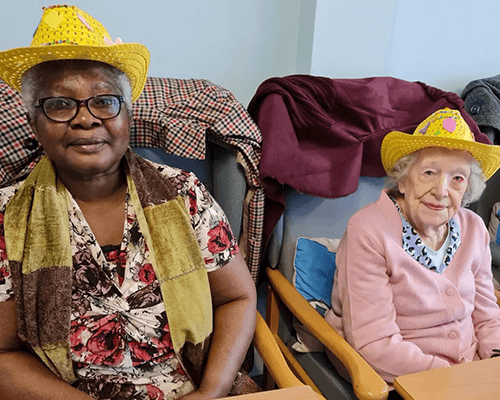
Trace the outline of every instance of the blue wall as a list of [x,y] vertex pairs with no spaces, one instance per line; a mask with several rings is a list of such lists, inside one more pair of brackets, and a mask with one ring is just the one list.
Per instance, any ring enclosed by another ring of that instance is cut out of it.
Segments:
[[[465,1],[422,0],[418,1],[402,0],[165,0],[73,0],[75,4],[101,21],[115,38],[143,43],[150,49],[152,57],[149,74],[153,76],[187,78],[204,78],[229,88],[244,105],[248,104],[258,85],[268,77],[300,73],[307,73],[335,78],[358,78],[370,76],[393,76],[412,81],[419,80],[446,90],[460,91],[470,80],[500,74],[500,33],[497,26],[500,13],[500,3],[489,0]],[[47,0],[20,0],[4,3],[0,17],[0,50],[28,45],[42,13],[41,7],[50,4]]]

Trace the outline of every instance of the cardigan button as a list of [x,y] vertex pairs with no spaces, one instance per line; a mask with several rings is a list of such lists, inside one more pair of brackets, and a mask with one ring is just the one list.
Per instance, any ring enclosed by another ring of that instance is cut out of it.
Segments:
[[453,296],[455,294],[455,290],[451,288],[449,288],[446,290],[446,294],[449,296]]
[[457,333],[455,332],[450,332],[449,334],[449,338],[454,339],[457,337]]

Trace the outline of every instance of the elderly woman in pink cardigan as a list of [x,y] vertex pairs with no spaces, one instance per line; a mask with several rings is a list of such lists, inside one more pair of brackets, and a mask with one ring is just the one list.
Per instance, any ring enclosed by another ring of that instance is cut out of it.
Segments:
[[332,308],[325,318],[366,360],[390,385],[397,376],[491,357],[500,346],[500,310],[496,303],[492,278],[488,233],[481,218],[463,206],[478,199],[485,187],[485,182],[500,167],[500,147],[475,142],[472,133],[458,111],[445,109],[436,112],[421,123],[412,135],[391,131],[383,140],[381,153],[383,165],[389,176],[389,184],[377,201],[357,212],[350,220],[337,252],[337,268],[332,297]]

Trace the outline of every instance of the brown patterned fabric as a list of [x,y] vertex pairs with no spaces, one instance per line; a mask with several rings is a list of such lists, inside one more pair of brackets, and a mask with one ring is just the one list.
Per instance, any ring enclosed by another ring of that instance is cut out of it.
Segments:
[[57,343],[66,341],[69,336],[70,327],[68,318],[71,310],[71,303],[66,300],[71,297],[72,285],[72,277],[71,270],[66,267],[52,266],[46,269],[36,271],[23,277],[22,270],[22,263],[17,261],[11,261],[9,265],[11,269],[15,293],[24,293],[23,301],[16,301],[18,322],[18,333],[21,340],[26,341],[33,345],[39,346],[43,343]]
[[203,375],[203,373],[207,359],[211,341],[211,336],[205,340],[205,342],[195,345],[190,342],[186,342],[182,350],[182,355],[183,365],[190,377],[194,384],[199,388]]
[[[145,208],[149,205],[156,204],[160,204],[165,201],[172,200],[178,195],[177,190],[170,181],[165,179],[158,171],[156,167],[149,162],[139,157],[132,157],[133,153],[129,152],[127,156],[128,161],[128,167],[135,184],[139,198],[142,207]],[[150,188],[156,188],[153,190]]]
[[229,393],[229,395],[234,396],[246,394],[254,393],[262,391],[262,389],[251,377],[244,373],[239,373],[237,376],[232,388]]

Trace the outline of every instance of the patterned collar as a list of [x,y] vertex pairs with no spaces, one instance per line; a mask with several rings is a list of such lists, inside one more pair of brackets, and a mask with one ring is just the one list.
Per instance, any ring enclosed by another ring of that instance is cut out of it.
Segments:
[[399,206],[394,198],[390,196],[400,215],[402,223],[402,247],[409,255],[422,265],[427,268],[438,273],[442,273],[449,264],[461,244],[460,229],[458,224],[453,217],[449,220],[449,244],[446,250],[444,258],[440,265],[436,265],[429,255],[429,249],[423,242],[419,235],[404,217]]

